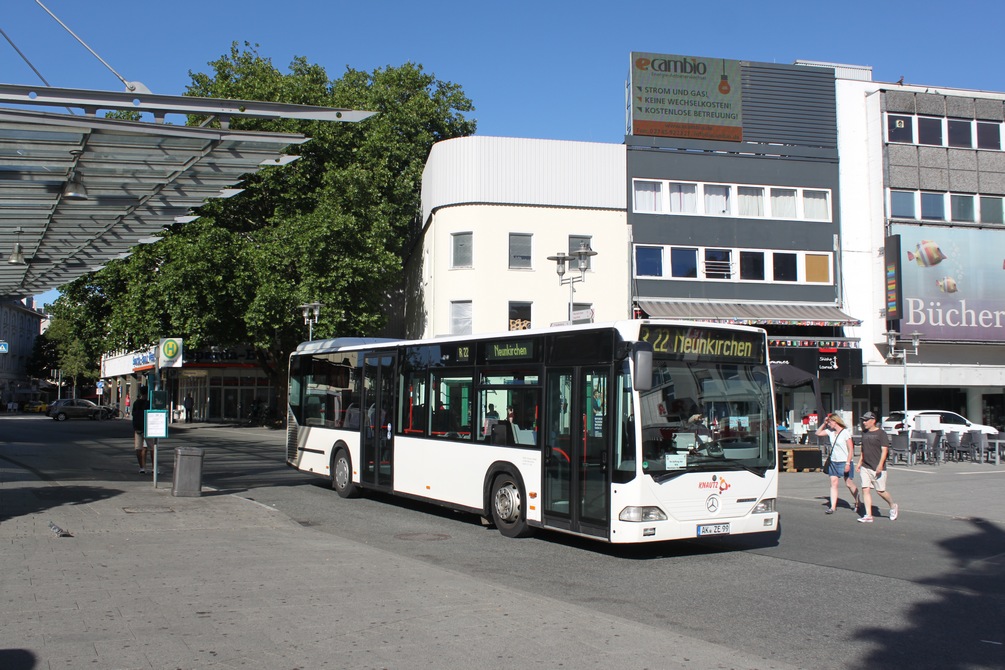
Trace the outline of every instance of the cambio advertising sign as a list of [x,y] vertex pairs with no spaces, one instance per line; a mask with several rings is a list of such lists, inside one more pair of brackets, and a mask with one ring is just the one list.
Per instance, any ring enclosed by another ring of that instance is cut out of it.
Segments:
[[920,332],[925,340],[1005,342],[1005,292],[1001,288],[1005,273],[1005,231],[961,227],[917,226],[893,226],[892,232],[901,236],[901,264],[903,291],[902,333]]
[[631,81],[629,108],[631,134],[636,135],[734,141],[742,141],[741,69],[739,61],[632,52]]

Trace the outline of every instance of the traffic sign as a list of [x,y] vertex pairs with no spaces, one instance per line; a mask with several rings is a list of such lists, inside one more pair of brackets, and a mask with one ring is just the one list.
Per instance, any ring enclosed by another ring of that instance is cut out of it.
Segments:
[[9,351],[9,346],[7,342],[3,340],[0,340],[0,354],[7,354]]

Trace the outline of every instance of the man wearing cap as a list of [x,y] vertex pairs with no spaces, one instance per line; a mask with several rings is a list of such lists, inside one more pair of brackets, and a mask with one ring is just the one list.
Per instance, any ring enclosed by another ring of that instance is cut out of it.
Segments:
[[888,474],[885,467],[889,451],[890,441],[888,435],[879,427],[876,415],[869,411],[862,415],[862,424],[863,428],[862,445],[858,466],[860,472],[862,493],[865,506],[865,515],[857,520],[863,523],[873,523],[871,492],[874,487],[878,495],[890,505],[890,520],[898,519],[899,509],[886,489]]

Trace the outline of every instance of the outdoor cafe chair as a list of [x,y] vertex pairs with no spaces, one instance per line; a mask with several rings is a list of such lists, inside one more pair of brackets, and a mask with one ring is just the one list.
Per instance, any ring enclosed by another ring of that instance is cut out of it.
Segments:
[[913,464],[914,458],[912,446],[910,442],[908,434],[905,432],[891,435],[890,440],[890,455],[891,463],[896,463],[898,459],[905,461],[909,466]]
[[938,465],[943,459],[943,451],[942,444],[943,434],[941,430],[929,431],[926,436],[925,458],[926,462],[930,462]]
[[972,430],[967,432],[970,438],[970,451],[971,461],[983,463],[985,460],[985,456],[989,450],[989,446],[987,437],[982,431],[976,430]]
[[946,450],[947,460],[951,456],[954,461],[959,461],[962,455],[966,454],[969,455],[969,448],[963,445],[963,438],[959,432],[949,431],[946,435]]

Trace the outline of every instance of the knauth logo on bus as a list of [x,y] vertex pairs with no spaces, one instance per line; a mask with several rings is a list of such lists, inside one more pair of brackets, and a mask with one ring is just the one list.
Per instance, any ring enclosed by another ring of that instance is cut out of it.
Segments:
[[698,481],[698,490],[713,489],[717,489],[720,494],[724,493],[730,486],[724,477],[713,475],[710,481]]

